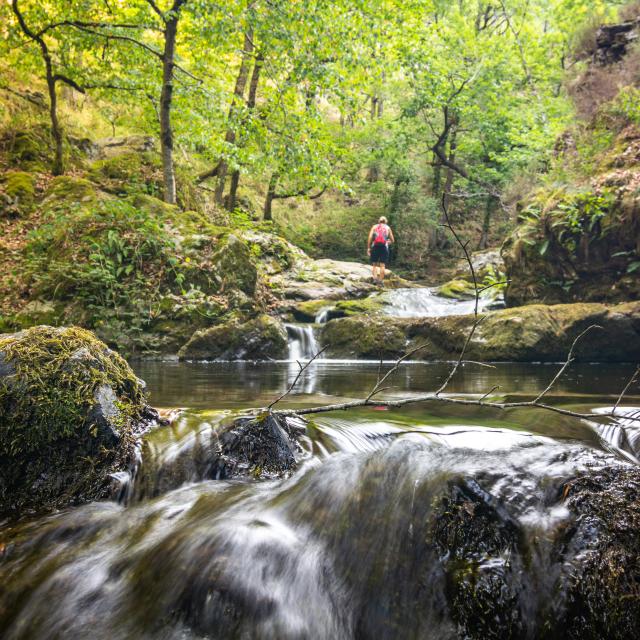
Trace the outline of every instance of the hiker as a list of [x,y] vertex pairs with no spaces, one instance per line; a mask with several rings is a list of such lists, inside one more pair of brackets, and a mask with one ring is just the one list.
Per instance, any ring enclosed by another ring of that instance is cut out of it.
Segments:
[[380,217],[377,225],[373,225],[369,233],[367,244],[367,254],[371,259],[373,280],[382,284],[385,276],[385,266],[388,264],[390,255],[389,245],[395,241],[391,228],[388,226],[386,217]]

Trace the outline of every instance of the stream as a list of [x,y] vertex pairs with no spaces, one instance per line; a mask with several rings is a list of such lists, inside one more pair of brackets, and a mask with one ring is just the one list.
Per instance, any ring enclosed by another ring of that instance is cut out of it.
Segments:
[[[147,434],[142,466],[124,502],[98,502],[0,528],[0,637],[7,639],[277,639],[281,640],[514,638],[563,637],[561,628],[546,636],[542,629],[565,596],[567,564],[554,551],[571,518],[560,498],[564,484],[584,471],[636,464],[640,448],[640,397],[629,396],[619,422],[608,426],[529,408],[505,411],[439,403],[411,405],[395,410],[370,409],[317,416],[302,438],[301,466],[288,478],[264,481],[215,479],[208,475],[213,431],[246,408],[268,405],[299,371],[296,362],[244,363],[146,362],[135,363],[136,373],[146,381],[153,406],[175,410],[173,423]],[[487,593],[498,593],[515,603],[509,613],[496,609],[487,618],[469,613],[462,596],[451,593],[449,554],[442,552],[443,524],[457,495],[484,523],[485,509],[499,515],[502,531],[519,530],[518,542],[488,543],[477,565],[472,599],[481,604]],[[380,363],[320,360],[312,364],[282,407],[311,406],[362,397],[376,384]],[[496,386],[496,398],[529,398],[546,388],[558,365],[502,363],[492,368],[466,364],[447,391],[477,398]],[[611,408],[633,369],[629,365],[576,364],[555,386],[547,401],[576,410]],[[408,363],[391,378],[387,397],[406,397],[434,389],[448,375],[447,363]],[[288,328],[293,361],[311,347],[306,332]]]

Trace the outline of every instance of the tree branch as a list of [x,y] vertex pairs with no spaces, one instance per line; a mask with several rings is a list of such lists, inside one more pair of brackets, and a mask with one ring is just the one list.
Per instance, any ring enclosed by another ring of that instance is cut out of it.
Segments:
[[62,74],[57,73],[53,77],[54,82],[60,81],[70,86],[80,93],[85,94],[86,92],[84,88],[77,83],[72,79]]
[[298,361],[299,370],[295,378],[286,391],[269,405],[266,410],[270,412],[273,407],[290,394],[295,387],[304,371],[323,353],[325,352],[328,347],[328,345],[319,350],[309,361],[308,360],[304,366]]

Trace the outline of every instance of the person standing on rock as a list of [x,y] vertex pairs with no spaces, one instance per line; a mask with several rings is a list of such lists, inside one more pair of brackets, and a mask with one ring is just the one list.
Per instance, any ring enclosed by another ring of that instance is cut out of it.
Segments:
[[392,229],[388,226],[386,217],[383,216],[379,218],[378,224],[372,226],[368,236],[367,247],[367,254],[371,259],[373,280],[382,284],[385,276],[385,267],[388,265],[390,256],[389,245],[395,242]]

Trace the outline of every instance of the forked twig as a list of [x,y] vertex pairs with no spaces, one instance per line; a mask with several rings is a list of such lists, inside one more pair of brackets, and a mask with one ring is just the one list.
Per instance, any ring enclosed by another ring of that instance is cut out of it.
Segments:
[[624,398],[626,394],[631,387],[637,380],[640,373],[640,364],[633,374],[620,394],[612,410],[612,415],[614,415],[620,404]]
[[314,354],[312,358],[303,365],[298,361],[299,370],[296,376],[285,392],[267,406],[267,411],[271,411],[273,407],[290,394],[293,390],[304,372],[320,355],[326,351],[329,345],[325,345],[324,347]]
[[573,353],[576,346],[583,336],[593,329],[602,329],[602,327],[598,325],[590,325],[574,339],[571,346],[566,359],[557,373],[545,389],[535,398],[534,402],[538,402],[540,400],[547,394],[569,366],[574,360]]
[[380,369],[379,367],[378,379],[377,383],[367,397],[365,401],[369,401],[374,396],[389,388],[382,388],[382,384],[394,373],[396,372],[401,364],[413,355],[427,346],[425,343],[411,350],[397,360],[392,368],[380,379]]

